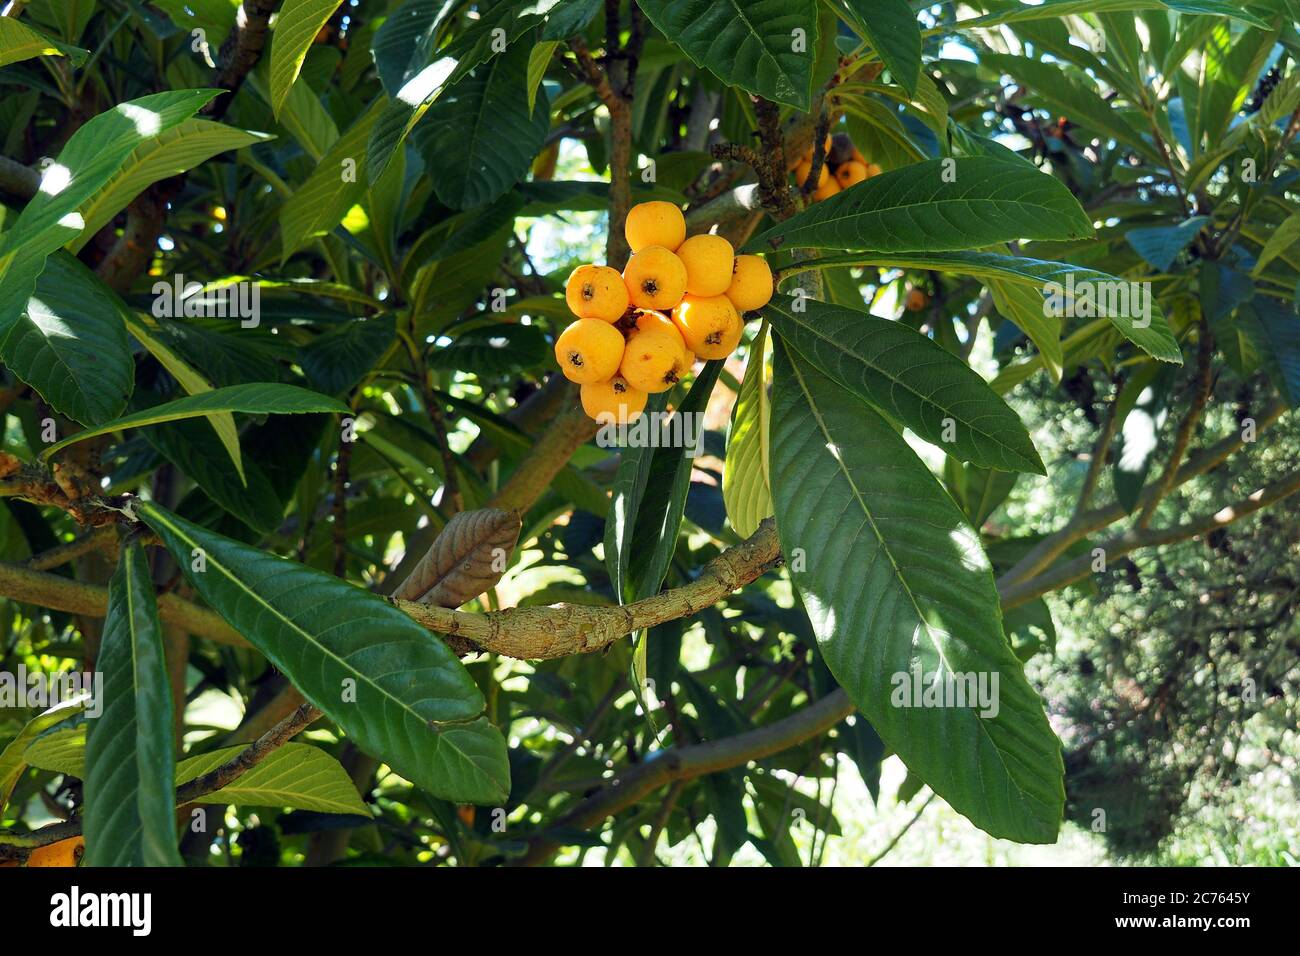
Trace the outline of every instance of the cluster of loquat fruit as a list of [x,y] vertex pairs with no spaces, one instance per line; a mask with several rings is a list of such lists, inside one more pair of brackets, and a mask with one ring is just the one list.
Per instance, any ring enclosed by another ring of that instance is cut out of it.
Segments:
[[565,377],[580,385],[582,407],[592,419],[623,424],[641,414],[650,393],[665,392],[684,377],[697,360],[725,359],[738,345],[743,331],[742,313],[763,307],[773,296],[773,275],[762,256],[736,255],[730,243],[720,236],[703,234],[686,238],[686,224],[681,210],[670,202],[652,201],[633,206],[626,217],[625,235],[632,254],[622,273],[610,266],[589,264],[577,267],[566,282],[566,302],[577,319],[558,336],[554,354]]
[[[824,159],[815,189],[810,195],[811,201],[818,202],[881,173],[881,167],[868,161],[855,146],[846,132],[827,136],[824,146]],[[795,164],[793,170],[796,186],[802,187],[810,175],[815,145],[810,145]]]

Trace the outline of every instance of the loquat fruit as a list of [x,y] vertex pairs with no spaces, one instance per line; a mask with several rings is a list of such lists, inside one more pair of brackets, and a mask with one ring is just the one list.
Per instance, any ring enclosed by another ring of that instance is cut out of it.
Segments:
[[[802,188],[807,181],[811,171],[811,160],[801,160],[796,166],[794,172],[796,186]],[[818,177],[818,187],[824,186],[830,179],[830,174],[827,166],[824,162]]]
[[607,266],[589,264],[580,266],[569,277],[565,287],[566,301],[571,311],[579,318],[597,319],[607,322],[616,322],[626,311],[629,304],[628,291],[621,274],[617,270]]
[[864,164],[852,160],[839,166],[835,172],[836,180],[842,189],[846,189],[864,181],[868,178],[868,167]]
[[928,303],[928,297],[922,289],[913,288],[908,291],[905,301],[905,308],[909,311],[918,311],[924,308]]
[[615,374],[623,357],[624,343],[622,335],[612,324],[596,319],[580,319],[567,327],[557,339],[555,346],[555,356],[564,375],[571,381],[581,384],[586,384],[607,379]]
[[689,370],[687,350],[681,334],[673,322],[660,312],[643,312],[638,315],[636,323],[629,331],[619,373],[632,387],[648,393],[656,393],[666,391],[679,381]]
[[722,359],[731,354],[739,343],[743,327],[739,314],[729,298],[725,295],[709,296],[697,296],[688,294],[672,314],[672,320],[689,350],[704,360]]
[[734,249],[729,241],[722,237],[708,234],[691,236],[683,242],[676,253],[686,269],[687,276],[686,293],[698,296],[713,296],[723,294],[730,283],[733,267]]
[[646,392],[631,385],[620,375],[616,375],[609,380],[582,385],[580,389],[581,404],[588,416],[599,422],[605,423],[624,424],[641,414],[649,397]]
[[27,867],[76,867],[84,853],[85,837],[77,836],[45,846],[35,848],[28,857]]
[[883,171],[881,167],[874,163],[868,163],[866,166],[866,174],[868,179],[880,175]]
[[651,201],[638,204],[630,209],[626,217],[624,227],[625,235],[631,251],[635,253],[652,246],[660,246],[672,253],[685,239],[686,229],[684,217],[680,209],[674,204],[663,201]]
[[687,277],[686,268],[680,259],[665,247],[652,245],[643,248],[631,256],[623,272],[623,277],[632,306],[640,309],[669,310],[677,305],[686,291]]
[[826,199],[840,192],[841,188],[838,182],[833,178],[829,178],[811,194],[811,198],[814,202]]
[[774,289],[773,275],[764,257],[753,255],[740,255],[735,258],[731,280],[725,294],[737,311],[741,313],[758,309],[765,305],[771,300]]

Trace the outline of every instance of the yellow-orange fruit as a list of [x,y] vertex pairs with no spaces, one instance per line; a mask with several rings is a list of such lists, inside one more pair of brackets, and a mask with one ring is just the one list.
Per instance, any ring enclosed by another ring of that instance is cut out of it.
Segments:
[[820,201],[828,198],[836,194],[842,190],[839,184],[834,178],[828,178],[826,182],[813,191],[811,197],[813,201]]
[[883,171],[881,167],[874,163],[868,163],[866,166],[866,175],[868,179],[880,175]]
[[690,237],[682,243],[676,254],[685,267],[687,272],[686,291],[689,295],[710,296],[723,294],[730,283],[733,268],[734,248],[725,238],[715,235],[703,234]]
[[639,204],[631,208],[626,216],[624,228],[626,239],[632,252],[639,252],[647,247],[660,246],[672,252],[685,240],[686,226],[682,212],[676,205],[663,201],[652,201]]
[[626,286],[619,271],[605,265],[581,265],[572,273],[566,284],[566,301],[571,311],[579,318],[597,319],[611,323],[617,321],[629,307],[629,298]]
[[763,257],[752,255],[735,256],[732,277],[725,294],[739,313],[758,309],[767,304],[772,297],[774,289],[773,277],[769,266]]
[[76,867],[84,851],[85,841],[83,837],[78,836],[34,849],[28,858],[27,867]]
[[677,305],[686,291],[687,271],[681,260],[665,247],[652,245],[642,249],[631,256],[622,274],[632,306],[641,309],[668,311]]
[[580,399],[585,412],[594,420],[604,423],[625,424],[642,413],[649,395],[643,390],[634,387],[619,374],[606,381],[582,385],[580,389]]
[[908,291],[905,302],[905,308],[910,311],[918,311],[924,308],[928,303],[928,297],[921,289],[913,288]]
[[623,357],[624,343],[622,335],[612,324],[596,319],[579,319],[566,328],[556,341],[555,356],[564,375],[571,381],[581,384],[586,384],[610,378],[615,374]]
[[648,393],[656,393],[668,390],[686,374],[690,367],[684,341],[676,326],[664,315],[654,312],[643,312],[638,316],[636,325],[629,330],[619,373],[632,387]]
[[846,189],[864,181],[868,178],[868,167],[864,164],[854,161],[850,161],[839,166],[835,174],[838,183],[842,189]]
[[[794,172],[796,186],[802,188],[806,182],[811,172],[811,162],[808,160],[801,160],[796,166]],[[830,180],[830,174],[827,166],[824,162],[818,177],[818,187],[823,186]]]
[[738,345],[743,327],[739,314],[729,298],[725,295],[711,296],[696,296],[688,294],[672,315],[672,320],[679,331],[688,349],[700,358],[707,360],[726,358]]

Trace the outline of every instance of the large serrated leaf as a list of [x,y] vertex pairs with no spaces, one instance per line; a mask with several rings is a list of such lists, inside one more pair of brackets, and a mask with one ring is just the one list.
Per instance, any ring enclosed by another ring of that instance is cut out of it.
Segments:
[[549,110],[544,91],[536,108],[530,110],[525,94],[529,64],[530,44],[518,41],[506,51],[493,57],[444,92],[412,132],[412,142],[423,157],[439,201],[454,209],[479,208],[506,194],[528,171],[533,159],[544,142],[549,124]]
[[282,262],[313,236],[328,232],[334,228],[353,205],[360,201],[365,191],[364,170],[367,157],[367,144],[383,105],[377,102],[356,118],[351,125],[329,148],[309,177],[285,202],[280,212]]
[[278,15],[271,43],[270,66],[270,97],[273,114],[278,117],[282,106],[301,69],[304,60],[316,36],[341,4],[343,0],[285,0]]
[[134,369],[126,328],[127,307],[102,281],[72,256],[59,251],[50,256],[20,317],[14,322],[4,343],[4,361],[16,375],[33,386],[53,408],[84,425],[97,425],[122,413],[134,386]]
[[184,172],[223,152],[242,148],[272,139],[269,134],[245,130],[195,117],[139,145],[124,162],[120,170],[78,210],[85,221],[84,231],[66,246],[75,254],[106,224],[150,184]]
[[[817,5],[809,0],[643,0],[638,4],[652,23],[697,64],[731,85],[800,110],[809,109],[814,52],[817,48]],[[802,47],[795,42],[801,36]]]
[[961,460],[1008,471],[1046,472],[1020,417],[972,369],[933,340],[902,324],[842,307],[778,295],[762,310],[784,342],[842,387],[882,410],[888,417]]
[[[1056,840],[1065,798],[1060,746],[1003,633],[997,593],[987,557],[959,509],[907,444],[884,419],[786,348],[777,340],[772,422],[772,486],[783,553],[832,673],[889,746],[949,804],[991,835],[1039,844]],[[975,706],[904,706],[898,690],[912,679],[914,665],[928,681],[932,675],[983,675],[989,688],[997,677],[996,710]]]
[[1105,317],[1119,332],[1144,351],[1163,362],[1182,365],[1182,351],[1148,282],[1134,282],[1068,263],[983,252],[911,252],[892,255],[841,255],[813,261],[831,266],[867,264],[903,268],[928,269],[978,277],[986,282],[999,306],[1030,335],[1059,379],[1060,350],[1059,335],[1062,316],[1081,318]]
[[959,22],[957,26],[964,28],[986,28],[1004,24],[1077,15],[1126,12],[1149,10],[1170,10],[1182,13],[1232,17],[1257,26],[1268,25],[1243,8],[1241,4],[1220,0],[1043,0],[1036,4],[1013,4],[1002,10]]
[[103,675],[104,712],[87,724],[84,827],[87,846],[85,864],[89,866],[180,866],[174,808],[174,753],[173,706],[153,583],[142,545],[133,542],[122,548],[117,570],[110,584],[108,609],[96,666]]
[[44,449],[40,454],[43,461],[63,448],[86,439],[124,429],[210,415],[216,412],[238,412],[248,414],[298,414],[320,412],[348,414],[350,409],[335,399],[295,386],[270,383],[255,383],[220,388],[169,401],[77,433]]
[[[195,799],[196,803],[281,807],[337,814],[370,815],[370,811],[360,797],[348,773],[336,759],[318,748],[302,743],[289,743],[282,746],[223,788]],[[176,769],[176,786],[183,785],[217,768],[237,756],[246,748],[236,745],[182,760]]]
[[[386,761],[395,771],[436,796],[453,801],[488,804],[503,801],[509,791],[509,771],[505,743],[499,732],[480,716],[486,703],[471,676],[446,646],[383,599],[339,579],[226,538],[191,523],[148,501],[139,505],[140,516],[161,537],[203,599],[241,633],[312,702],[356,740],[358,747]],[[204,556],[196,571],[195,548]]]
[[1089,238],[1093,233],[1092,223],[1073,195],[1058,179],[1020,164],[987,157],[929,160],[879,175],[819,202],[750,240],[744,251],[759,252],[774,248],[817,248],[887,252],[944,251],[980,248],[1022,239],[1057,240]]
[[852,15],[865,38],[872,44],[899,84],[912,96],[917,93],[921,64],[921,34],[916,18],[906,0],[845,0],[845,5]]
[[747,366],[734,407],[728,432],[722,486],[728,518],[737,534],[747,537],[755,532],[762,519],[774,513],[768,477],[770,448],[769,443],[770,408],[766,354],[768,322],[764,322],[751,345]]

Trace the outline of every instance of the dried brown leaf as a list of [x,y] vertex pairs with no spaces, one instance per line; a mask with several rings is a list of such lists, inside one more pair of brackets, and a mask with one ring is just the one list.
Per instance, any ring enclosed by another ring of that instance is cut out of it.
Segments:
[[517,512],[494,509],[481,509],[457,513],[437,537],[424,557],[394,593],[392,597],[448,608],[456,608],[493,587],[502,576],[521,530],[521,519]]

